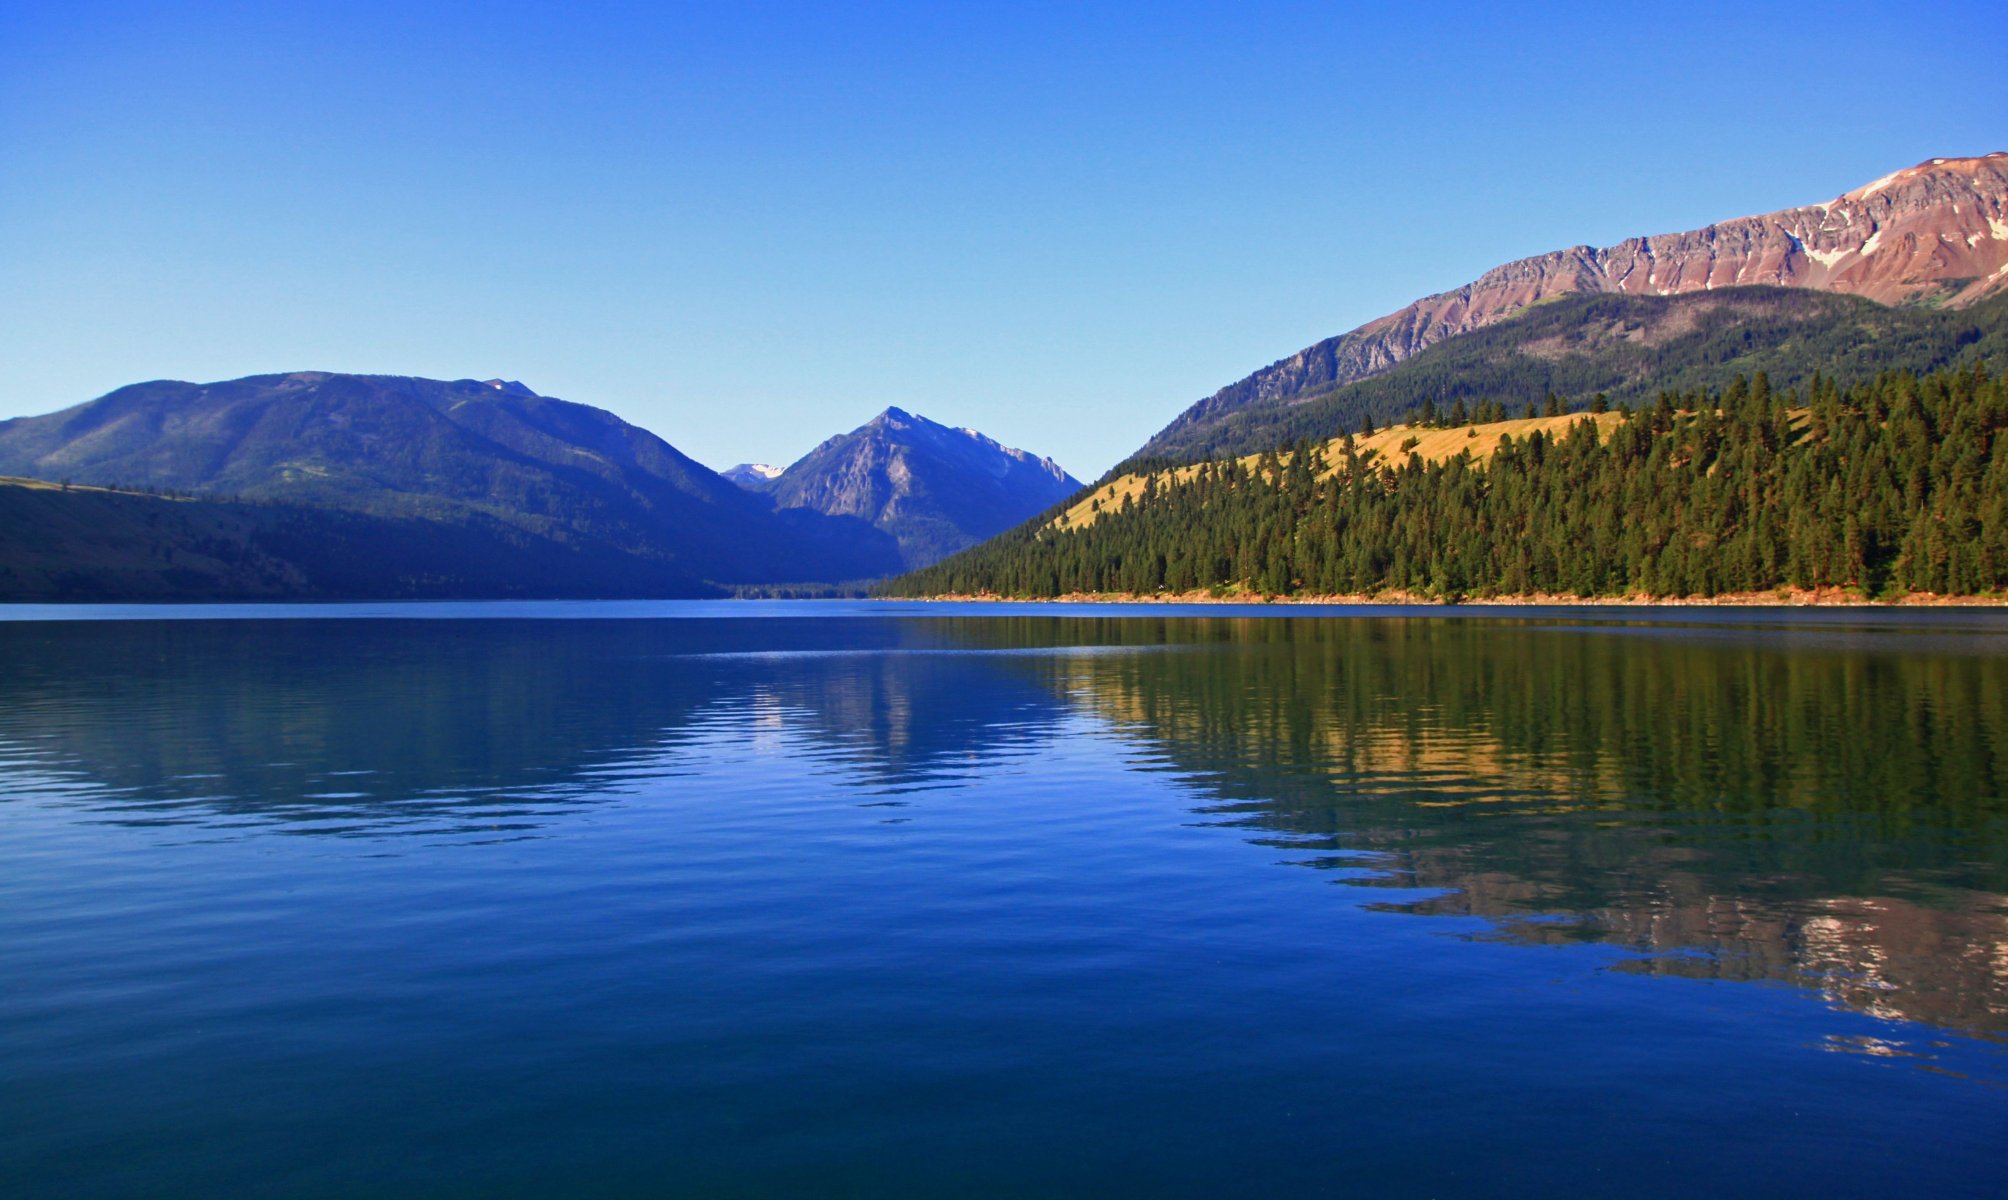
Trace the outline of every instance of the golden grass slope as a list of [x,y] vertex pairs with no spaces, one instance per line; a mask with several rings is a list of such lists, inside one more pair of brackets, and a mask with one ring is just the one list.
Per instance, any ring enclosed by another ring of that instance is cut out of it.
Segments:
[[[1624,417],[1616,412],[1593,415],[1580,413],[1444,428],[1393,425],[1364,437],[1354,436],[1355,449],[1359,455],[1400,464],[1413,452],[1426,463],[1443,462],[1467,451],[1476,463],[1489,459],[1507,436],[1522,440],[1537,431],[1559,439],[1578,421],[1595,421],[1606,436]],[[1100,511],[1119,509],[1124,499],[1141,495],[1144,476],[1128,473],[1086,492],[1049,526],[1078,529],[1094,523]],[[1181,486],[1197,476],[1198,464],[1159,473],[1159,477]],[[1324,444],[1326,462],[1336,464],[1343,438],[1334,438]],[[1252,468],[1260,459],[1257,454],[1236,460],[1245,468]],[[1286,452],[1279,456],[1287,463],[1290,455]],[[1415,445],[1403,447],[1412,438]]]
[[154,499],[181,499],[181,497],[168,497],[153,493],[115,487],[55,482],[36,478],[0,475],[0,486],[24,488],[28,490],[74,492],[86,492],[108,494],[143,496]]

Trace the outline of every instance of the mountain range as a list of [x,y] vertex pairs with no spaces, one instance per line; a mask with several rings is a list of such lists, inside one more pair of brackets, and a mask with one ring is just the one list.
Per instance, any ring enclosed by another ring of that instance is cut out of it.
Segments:
[[[1671,298],[1749,287],[1800,289],[1861,297],[1879,304],[1957,310],[2008,294],[2008,152],[1977,157],[1934,158],[1818,204],[1712,224],[1691,232],[1635,237],[1606,248],[1579,246],[1509,262],[1461,287],[1422,298],[1396,312],[1296,352],[1190,406],[1116,470],[1153,462],[1192,461],[1212,453],[1243,452],[1285,435],[1262,432],[1272,415],[1398,368],[1431,347],[1537,312],[1540,306],[1585,293],[1641,298]],[[1717,305],[1616,307],[1620,321],[1637,314],[1673,313],[1658,335],[1722,311]],[[1372,409],[1340,406],[1314,434],[1332,437]],[[1531,397],[1510,394],[1496,397],[1512,406]]]
[[[885,417],[814,452],[798,466],[782,496],[749,491],[694,461],[660,438],[599,409],[540,395],[522,383],[298,372],[205,384],[162,381],[132,385],[62,412],[0,422],[0,474],[92,488],[0,489],[12,527],[1,567],[17,573],[15,593],[43,596],[109,594],[352,595],[701,595],[725,588],[865,580],[912,567],[1034,514],[1075,485],[1058,467],[964,431],[944,440],[934,423]],[[368,565],[370,537],[405,549]],[[64,527],[75,536],[58,540],[35,534]],[[419,547],[437,542],[434,563]],[[137,574],[112,570],[129,559]],[[172,493],[174,506],[146,493]]]
[[585,545],[667,567],[688,579],[735,584],[869,577],[900,565],[891,540],[865,524],[803,513],[786,519],[655,436],[596,408],[537,395],[518,383],[299,372],[207,384],[157,382],[132,385],[66,411],[0,423],[0,474],[263,500],[460,525],[479,520],[498,522],[536,540]]
[[[717,474],[654,435],[601,410],[541,395],[519,382],[298,372],[210,383],[138,383],[62,412],[0,422],[0,480],[0,595],[64,598],[226,595],[698,595],[868,580],[923,567],[1002,532],[1035,542],[1081,485],[1054,462],[892,407],[783,468],[746,463]],[[1103,479],[1112,492],[1150,500],[1163,467],[1252,456],[1405,420],[1432,425],[1592,407],[1696,406],[1754,376],[1775,393],[1836,397],[1895,372],[1998,371],[2008,363],[2008,154],[1932,159],[1818,204],[1595,248],[1581,246],[1518,260],[1281,360],[1191,406]]]

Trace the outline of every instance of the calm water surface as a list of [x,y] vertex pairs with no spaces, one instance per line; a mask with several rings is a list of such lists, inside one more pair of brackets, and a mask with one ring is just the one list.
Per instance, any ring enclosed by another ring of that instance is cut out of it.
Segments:
[[1990,613],[1272,612],[736,603],[12,610],[0,624],[0,1182],[8,1196],[357,1196],[2001,1195],[2008,1138],[2008,617]]

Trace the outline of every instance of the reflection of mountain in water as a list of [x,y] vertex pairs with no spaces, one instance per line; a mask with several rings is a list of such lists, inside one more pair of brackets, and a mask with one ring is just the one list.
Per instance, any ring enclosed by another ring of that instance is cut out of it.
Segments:
[[1176,770],[1213,818],[1355,886],[1427,887],[1438,894],[1387,908],[1487,918],[1501,936],[1532,942],[1595,941],[1639,950],[1628,970],[1810,984],[1853,1008],[1952,1028],[2008,1033],[2008,653],[1988,634],[1419,619],[968,618],[0,623],[9,702],[0,709],[0,768],[72,781],[71,796],[117,822],[255,823],[302,832],[524,830],[686,769],[705,745],[803,781],[854,802],[955,784],[1043,746],[1082,711]]
[[1633,969],[1686,975],[1809,982],[1850,1007],[1952,1027],[2008,1033],[2008,661],[2000,641],[1903,632],[1857,633],[1610,626],[1594,632],[1481,619],[1334,622],[1206,621],[1182,629],[1194,652],[1073,660],[1058,683],[1158,750],[1217,800],[1205,810],[1312,865],[1359,869],[1363,851],[1381,871],[1354,884],[1444,889],[1444,895],[1391,908],[1491,918],[1504,935],[1530,941],[1601,940],[1649,952]]
[[888,625],[865,632],[854,626],[840,633],[834,622],[817,622],[850,645],[692,654],[684,664],[716,681],[720,698],[700,718],[722,727],[737,723],[800,735],[788,771],[829,767],[841,771],[845,788],[883,796],[935,789],[975,777],[1001,760],[1031,752],[1065,713],[1064,702],[1021,672],[1009,671],[995,654],[936,645],[921,629]]
[[599,800],[620,779],[674,775],[678,747],[698,738],[744,739],[774,721],[808,738],[821,756],[894,792],[971,772],[974,763],[1038,736],[1064,708],[1041,684],[931,636],[928,622],[730,620],[178,621],[0,625],[0,658],[9,675],[9,701],[0,716],[4,766],[79,775],[91,785],[76,793],[116,822],[272,822],[299,832],[524,828],[545,823],[566,808]]

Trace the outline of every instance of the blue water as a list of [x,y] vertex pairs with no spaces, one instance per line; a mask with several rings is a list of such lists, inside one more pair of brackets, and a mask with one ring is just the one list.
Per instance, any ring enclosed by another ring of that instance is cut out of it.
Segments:
[[23,1196],[458,1196],[1997,1195],[2008,1128],[2008,616],[1991,613],[1180,609],[741,603],[14,608],[0,635],[0,1191]]

